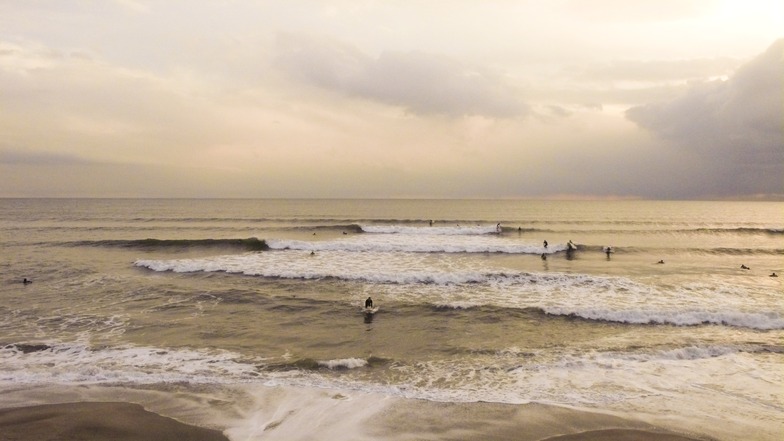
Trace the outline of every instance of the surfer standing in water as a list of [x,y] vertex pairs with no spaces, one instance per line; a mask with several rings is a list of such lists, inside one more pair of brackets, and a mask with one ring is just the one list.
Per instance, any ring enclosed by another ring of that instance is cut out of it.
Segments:
[[366,309],[373,308],[373,301],[371,297],[369,297],[365,300],[365,304],[364,304]]

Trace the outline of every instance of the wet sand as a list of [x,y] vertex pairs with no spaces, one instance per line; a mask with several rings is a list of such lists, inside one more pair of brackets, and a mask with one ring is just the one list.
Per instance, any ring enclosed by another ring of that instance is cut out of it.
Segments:
[[105,402],[85,402],[77,403],[50,404],[0,410],[0,441],[46,441],[50,440],[115,441],[179,441],[183,440],[200,441],[229,441],[220,431],[201,428],[181,423],[175,420],[145,410],[139,404]]
[[[365,421],[364,430],[344,432],[342,439],[359,440],[369,439],[466,441],[475,439],[508,441],[692,441],[710,439],[701,437],[695,438],[663,430],[643,422],[606,415],[542,405],[507,405],[488,403],[437,403],[413,400],[397,400]],[[4,409],[0,410],[0,441],[44,441],[51,440],[118,441],[180,440],[203,441],[229,441],[221,431],[192,426],[145,410],[141,405],[115,402],[80,402],[42,405]],[[313,439],[330,439],[329,431],[321,432],[318,422],[312,421],[313,427],[291,433],[282,426],[268,426],[262,434],[255,434],[258,439],[304,439],[309,435]]]
[[385,413],[380,431],[376,433],[385,438],[400,440],[432,439],[441,440],[466,441],[478,439],[500,441],[690,441],[713,439],[706,437],[694,437],[669,431],[643,422],[609,415],[538,404],[515,405],[491,403],[437,403],[422,401],[401,401],[391,406]]

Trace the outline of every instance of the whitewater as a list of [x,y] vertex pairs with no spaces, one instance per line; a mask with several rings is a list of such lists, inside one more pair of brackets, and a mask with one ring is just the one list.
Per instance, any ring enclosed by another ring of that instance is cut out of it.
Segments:
[[[40,402],[42,389],[54,397],[77,390],[99,399],[112,389],[180,413],[183,395],[234,439],[268,439],[260,426],[286,427],[286,412],[315,416],[338,403],[358,415],[388,400],[421,400],[426,403],[489,403],[518,406],[540,404],[633,418],[675,430],[717,439],[781,439],[784,404],[784,308],[780,275],[784,270],[784,206],[780,203],[615,201],[611,202],[338,200],[46,200],[0,199],[4,283],[0,287],[0,393],[8,403]],[[364,315],[361,305],[368,296],[381,308],[376,315]],[[303,427],[285,432],[307,440]]]

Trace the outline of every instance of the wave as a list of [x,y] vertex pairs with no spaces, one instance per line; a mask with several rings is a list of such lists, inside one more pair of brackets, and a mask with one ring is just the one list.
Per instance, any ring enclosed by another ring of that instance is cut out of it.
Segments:
[[257,380],[259,375],[256,365],[260,360],[249,359],[233,352],[218,350],[169,349],[129,346],[95,348],[83,343],[48,342],[44,343],[13,343],[0,346],[0,358],[4,367],[0,372],[0,381],[18,383],[84,383],[95,384],[125,382],[140,384],[151,384],[165,382],[184,382],[198,384]]
[[[753,300],[746,288],[724,283],[667,285],[663,286],[635,281],[629,278],[567,273],[537,273],[489,270],[422,269],[427,256],[390,254],[359,261],[353,256],[349,257],[332,254],[330,260],[302,256],[298,259],[277,258],[287,253],[263,253],[195,259],[163,260],[138,260],[134,265],[161,272],[226,272],[273,279],[343,281],[383,285],[384,296],[401,304],[422,305],[444,311],[464,311],[480,319],[487,314],[486,307],[501,307],[530,314],[529,308],[539,308],[544,315],[635,325],[669,325],[678,326],[719,325],[763,330],[784,329],[784,318],[767,299]],[[726,305],[734,305],[740,297],[749,299],[741,309]]]
[[761,330],[773,330],[784,329],[784,318],[777,312],[759,313],[754,313],[734,311],[723,311],[695,310],[684,311],[662,310],[616,310],[597,308],[578,310],[569,307],[559,306],[541,308],[544,314],[584,319],[593,321],[608,322],[642,325],[667,325],[682,326],[715,325],[728,326]]
[[[551,254],[567,251],[567,244],[551,244],[546,248],[536,245],[499,240],[485,240],[477,236],[470,236],[447,241],[436,237],[422,237],[413,238],[393,237],[375,240],[364,240],[360,241],[352,240],[313,242],[308,241],[272,239],[265,241],[271,250],[326,251],[396,253],[494,253],[519,254],[530,254],[534,255]],[[579,244],[576,249],[581,249]]]
[[362,231],[367,233],[384,234],[428,235],[476,235],[499,234],[501,231],[501,227],[494,225],[487,225],[463,226],[459,225],[444,227],[438,226],[426,227],[395,225],[365,225],[361,226]]
[[[658,255],[675,252],[681,253],[722,256],[724,255],[737,256],[749,256],[758,255],[767,256],[784,255],[784,249],[778,248],[738,248],[728,247],[706,248],[661,248],[639,247],[632,246],[626,247],[622,247],[612,246],[612,252],[619,254],[647,254]],[[606,246],[600,245],[592,245],[580,244],[577,250],[590,253],[604,253],[606,250]]]
[[215,248],[231,248],[240,249],[248,251],[261,251],[269,249],[265,240],[253,237],[244,239],[156,239],[120,240],[79,241],[66,243],[67,245],[74,246],[84,246],[118,248],[128,248],[148,250],[163,249]]
[[684,327],[706,325],[715,325],[762,330],[773,330],[784,329],[784,318],[777,312],[760,313],[756,312],[694,310],[682,311],[661,309],[657,310],[615,310],[607,308],[590,308],[580,309],[569,306],[506,307],[472,304],[458,301],[456,302],[440,302],[432,306],[437,311],[452,311],[474,313],[478,316],[496,317],[500,314],[511,317],[526,317],[540,319],[557,317],[597,322],[637,325],[667,325]]
[[350,358],[323,360],[319,360],[311,358],[305,358],[277,363],[268,363],[259,366],[263,371],[318,371],[325,370],[336,371],[378,367],[384,365],[388,365],[391,361],[385,358],[371,356],[367,358]]
[[[324,261],[303,256],[299,259],[284,258],[278,259],[275,253],[229,255],[191,259],[157,260],[140,259],[135,261],[133,265],[159,272],[191,273],[202,272],[224,272],[269,278],[302,280],[331,279],[387,284],[426,284],[447,285],[501,282],[525,284],[545,284],[568,279],[585,283],[585,276],[548,275],[497,271],[456,271],[432,269],[416,269],[424,267],[408,256],[392,253],[380,253],[371,261],[366,261],[359,266],[337,253],[330,253],[334,260]],[[407,268],[394,268],[396,262]]]

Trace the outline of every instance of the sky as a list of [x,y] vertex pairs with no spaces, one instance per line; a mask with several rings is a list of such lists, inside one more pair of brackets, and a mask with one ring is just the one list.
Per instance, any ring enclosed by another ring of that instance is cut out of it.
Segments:
[[377,198],[696,199],[784,199],[784,2],[777,0],[539,0],[253,1],[231,0],[0,0],[0,197]]

